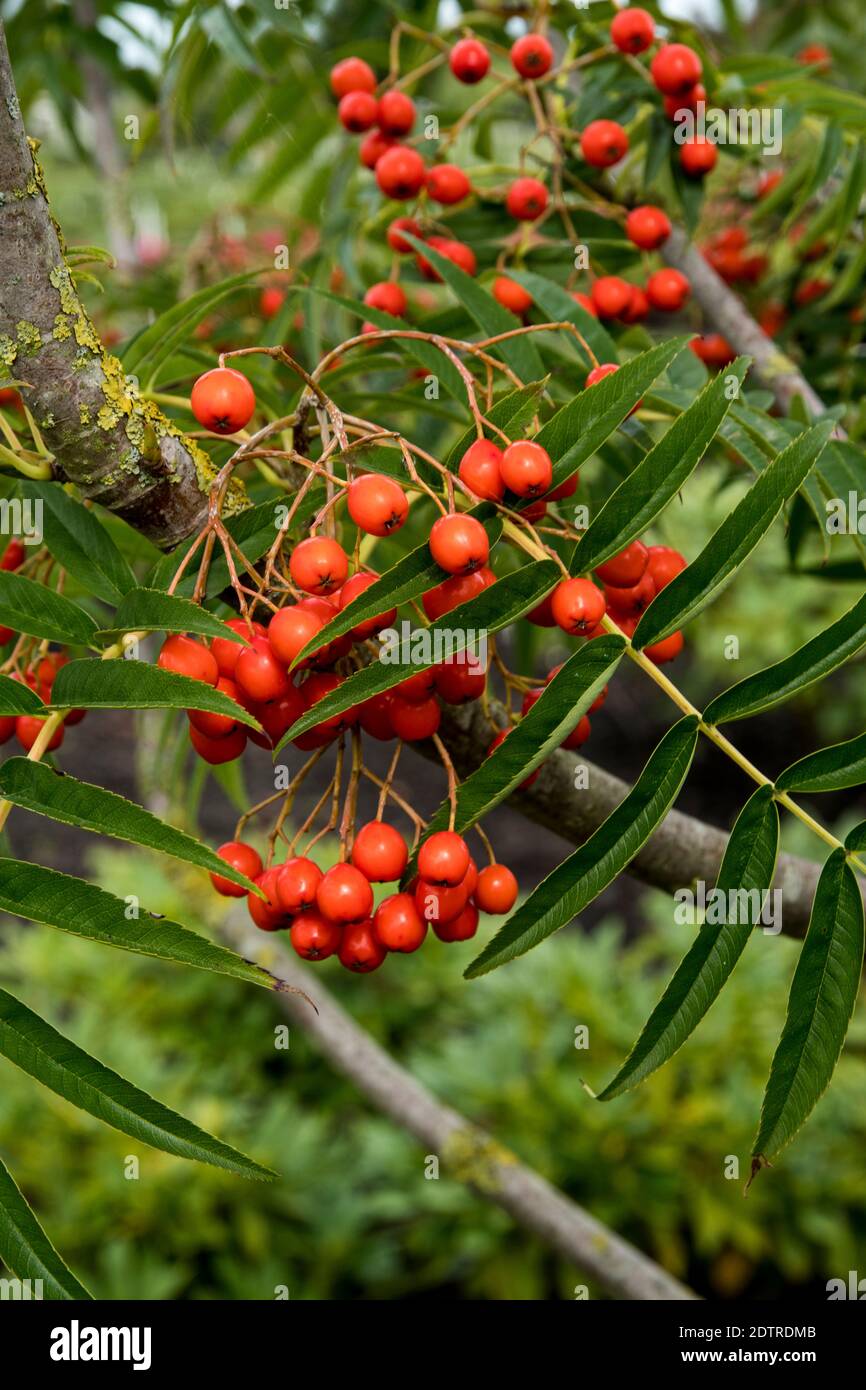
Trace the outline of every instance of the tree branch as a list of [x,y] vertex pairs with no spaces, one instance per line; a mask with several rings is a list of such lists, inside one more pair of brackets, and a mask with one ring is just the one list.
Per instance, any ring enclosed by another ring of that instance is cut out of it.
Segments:
[[[714,328],[728,340],[738,354],[747,354],[753,358],[755,374],[767,389],[772,391],[779,406],[787,415],[798,395],[815,418],[825,413],[827,407],[793,362],[761,329],[741,300],[726,284],[679,227],[674,226],[662,250],[665,260],[688,277],[695,299]],[[834,437],[845,438],[844,432],[838,427]]]
[[126,378],[120,361],[106,352],[80,300],[66,260],[62,235],[51,214],[34,146],[26,138],[3,28],[0,22],[0,243],[3,249],[3,276],[0,288],[0,377],[26,383],[22,392],[51,454],[56,478],[75,483],[83,494],[118,514],[160,547],[170,548],[204,524],[207,507],[206,493],[215,471],[209,457]]
[[[414,1136],[436,1156],[448,1175],[469,1185],[476,1194],[502,1207],[518,1222],[536,1234],[617,1298],[642,1301],[695,1299],[696,1295],[629,1243],[616,1235],[464,1116],[446,1106],[392,1058],[345,1011],[321,983],[285,953],[279,955],[279,974],[314,998],[318,1014],[296,996],[274,995],[285,1013],[315,1041],[329,1061],[394,1122]],[[227,929],[233,945],[248,959],[264,955],[261,934],[237,922]]]

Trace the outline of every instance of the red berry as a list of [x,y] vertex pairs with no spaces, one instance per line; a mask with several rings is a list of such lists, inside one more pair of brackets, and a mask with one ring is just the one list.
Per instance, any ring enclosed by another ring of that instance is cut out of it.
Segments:
[[623,158],[629,147],[628,137],[624,128],[615,121],[604,119],[592,121],[583,131],[580,141],[581,151],[586,162],[594,167],[608,168]]
[[486,686],[486,673],[478,668],[476,664],[470,664],[463,654],[454,656],[433,668],[436,692],[448,704],[462,704],[479,698]]
[[[427,239],[427,244],[470,276],[474,276],[477,269],[477,263],[475,255],[471,248],[458,240],[436,236],[432,236]],[[420,252],[417,257],[417,265],[424,277],[435,282],[441,282],[441,276],[436,268]]]
[[522,315],[530,309],[533,303],[532,297],[523,287],[513,280],[505,276],[498,276],[493,284],[492,290],[494,297],[505,308],[517,315]]
[[701,61],[697,53],[687,45],[677,43],[662,45],[650,63],[650,72],[655,85],[663,94],[671,96],[681,96],[690,91],[700,79],[702,71]]
[[[217,739],[226,737],[236,730],[238,721],[227,716],[206,711],[190,709],[188,715],[190,724],[208,739]],[[219,677],[215,688],[232,699],[237,699],[237,687],[234,681],[226,677]]]
[[417,880],[414,892],[414,899],[417,910],[425,922],[436,924],[454,920],[463,910],[470,896],[470,885],[465,877],[458,885],[449,886],[432,884],[422,879]]
[[830,51],[825,45],[818,43],[811,43],[804,46],[796,55],[796,61],[803,65],[818,65],[826,70],[831,66],[832,58]]
[[449,206],[463,201],[471,192],[471,184],[465,172],[457,166],[446,163],[432,166],[427,172],[426,185],[431,198],[443,205]]
[[658,592],[686,568],[686,561],[682,554],[674,549],[661,545],[655,545],[648,548],[648,557],[647,573],[651,575]]
[[[228,638],[218,638],[211,640],[210,649],[216,662],[219,675],[230,679],[233,678],[238,658],[245,646]],[[250,643],[254,635],[264,635],[266,630],[262,624],[254,621],[251,625],[241,618],[227,620],[226,626]]]
[[540,217],[547,207],[548,196],[546,187],[537,179],[530,177],[520,177],[511,184],[506,199],[506,208],[510,216],[520,221],[532,221]]
[[290,577],[299,588],[310,594],[325,595],[340,587],[346,580],[348,573],[348,560],[345,552],[337,542],[329,537],[316,537],[306,538],[293,550],[290,561]]
[[362,920],[370,916],[373,910],[373,894],[369,882],[362,872],[352,864],[340,863],[327,870],[317,888],[316,899],[318,908],[330,921],[342,923]]
[[458,470],[458,476],[476,497],[489,500],[500,501],[504,495],[505,488],[500,471],[502,451],[496,444],[485,438],[480,438],[473,442],[462,456]]
[[352,91],[341,98],[338,108],[338,117],[345,129],[353,133],[362,133],[373,127],[377,120],[378,103],[372,94],[362,91]]
[[249,647],[243,649],[235,668],[235,679],[239,687],[254,701],[261,703],[278,699],[289,691],[291,683],[284,667],[280,662],[271,647],[268,637],[256,636]]
[[311,910],[298,915],[292,922],[289,933],[292,946],[299,956],[307,960],[314,961],[326,959],[337,951],[342,943],[343,931],[341,925],[325,918],[319,911]]
[[214,433],[228,435],[236,433],[247,425],[254,414],[256,402],[253,389],[247,377],[240,372],[230,368],[215,368],[205,373],[197,379],[192,389],[190,401],[192,412],[199,423],[206,429]]
[[410,217],[400,217],[393,220],[388,227],[387,240],[390,248],[399,254],[410,254],[415,250],[405,239],[402,233],[408,233],[417,238],[421,238],[421,228],[417,221]]
[[380,741],[388,741],[396,737],[390,718],[391,696],[386,692],[369,698],[358,707],[360,728],[367,734]]
[[451,50],[449,57],[449,66],[454,76],[463,83],[473,85],[482,80],[490,68],[490,55],[484,44],[473,38],[465,38],[458,41]]
[[731,363],[734,359],[736,354],[730,343],[720,334],[714,333],[690,341],[689,346],[693,353],[709,367],[721,368]]
[[397,90],[390,90],[381,97],[378,104],[378,125],[386,135],[398,137],[408,134],[414,124],[415,114],[415,105],[411,98],[404,92]]
[[256,715],[269,738],[271,746],[276,746],[282,737],[305,712],[306,706],[302,693],[297,687],[290,685],[288,691],[278,698],[257,706]]
[[596,568],[595,574],[606,585],[618,588],[631,588],[641,580],[649,565],[649,551],[642,541],[634,540],[620,552]]
[[274,867],[261,873],[253,880],[265,895],[264,901],[252,892],[247,894],[248,911],[255,924],[262,930],[273,932],[288,926],[288,922],[276,898],[275,888],[278,872]]
[[470,900],[457,916],[445,921],[434,920],[432,924],[435,935],[444,942],[451,942],[468,940],[475,935],[478,926],[479,914],[477,906]]
[[362,826],[354,840],[351,855],[352,864],[360,871],[369,882],[391,882],[400,878],[408,861],[408,850],[404,839],[395,828],[379,820],[374,820]]
[[619,616],[639,616],[651,603],[657,592],[655,583],[648,569],[636,585],[616,587],[605,585],[605,600],[612,617],[618,621]]
[[375,937],[386,950],[404,953],[411,953],[419,948],[427,934],[427,925],[420,915],[412,896],[407,893],[399,893],[386,898],[378,907],[373,919],[373,929]]
[[391,726],[395,735],[407,742],[418,741],[432,736],[438,729],[441,718],[441,709],[435,697],[431,697],[420,703],[408,701],[400,696],[394,695],[391,700],[388,709]]
[[348,509],[353,522],[368,534],[384,537],[399,529],[404,523],[408,515],[409,503],[405,493],[394,479],[379,474],[369,474],[358,478],[350,484],[347,493]]
[[598,365],[591,370],[586,377],[585,384],[587,388],[593,386],[619,370],[618,365],[610,363],[605,363]]
[[676,631],[669,636],[662,640],[644,648],[644,654],[657,665],[662,665],[675,659],[683,649],[684,641],[682,631]]
[[642,205],[628,212],[625,226],[627,235],[634,245],[645,250],[656,250],[670,235],[671,223],[664,211],[651,205]]
[[207,737],[190,724],[189,733],[190,741],[199,757],[211,765],[218,766],[237,759],[245,750],[247,739],[247,733],[244,727],[240,726],[227,736],[215,739]]
[[12,736],[15,732],[16,724],[16,716],[0,716],[0,745],[6,743]]
[[542,446],[530,440],[518,440],[507,446],[502,456],[500,466],[501,477],[507,488],[523,499],[537,497],[549,491],[552,481],[553,471],[550,456]]
[[[253,881],[262,873],[262,860],[257,851],[250,845],[240,841],[231,841],[224,844],[216,851],[217,855],[234,869]],[[223,896],[239,898],[248,895],[248,891],[238,884],[220,875],[212,873],[208,876],[216,891]]]
[[631,297],[631,286],[622,278],[615,276],[606,276],[596,279],[591,290],[592,300],[600,318],[616,318],[628,307]]
[[665,114],[672,120],[682,119],[680,113],[687,111],[696,112],[699,103],[706,101],[706,89],[702,83],[696,83],[692,88],[678,95],[666,95],[663,99],[663,106]]
[[323,878],[322,870],[309,858],[300,856],[291,858],[278,868],[275,881],[275,896],[279,905],[286,914],[292,915],[309,910],[315,906],[317,890]]
[[271,319],[276,316],[285,301],[285,292],[277,287],[271,286],[264,289],[260,297],[259,305],[261,316],[265,319]]
[[26,548],[23,542],[17,538],[13,538],[7,544],[0,559],[0,570],[10,572],[16,571],[23,563],[26,556]]
[[494,863],[481,870],[479,874],[474,894],[475,902],[480,910],[490,915],[501,915],[511,910],[517,898],[518,884],[513,872],[503,864]]
[[332,92],[338,99],[353,91],[363,91],[371,93],[376,89],[376,79],[373,70],[364,60],[356,57],[349,57],[336,64],[329,75]]
[[[396,619],[397,613],[396,607],[387,612],[380,614],[359,624],[351,630],[351,637],[357,641],[363,641],[387,627],[391,627]],[[344,609],[380,577],[376,574],[359,572],[347,581],[340,590],[340,610]]]
[[393,690],[393,694],[412,703],[422,703],[429,700],[435,689],[435,677],[432,667],[418,672],[400,682]]
[[323,626],[322,619],[316,614],[298,604],[289,604],[274,615],[267,631],[268,640],[276,657],[285,667],[290,667],[301,650],[316,636]]
[[338,952],[338,958],[344,967],[354,972],[363,974],[370,973],[381,966],[387,955],[387,950],[376,937],[372,921],[348,924],[343,930],[342,939]]
[[650,303],[645,293],[640,287],[632,285],[629,304],[620,316],[621,322],[629,324],[641,321],[647,317],[651,308]]
[[4,646],[16,635],[14,630],[6,626],[0,625],[0,646]]
[[553,617],[560,628],[573,635],[584,636],[599,624],[606,610],[604,595],[589,579],[573,578],[561,582],[553,592],[551,605]]
[[451,513],[439,517],[431,528],[429,544],[432,557],[441,568],[454,575],[468,575],[484,566],[489,556],[489,539],[481,523],[473,517],[459,513]]
[[468,848],[463,837],[453,831],[442,831],[433,833],[422,845],[418,854],[418,871],[421,877],[430,883],[439,886],[455,886],[461,882],[469,867],[470,858]]
[[[21,715],[16,718],[15,725],[15,734],[23,749],[28,752],[32,749],[46,722],[45,717]],[[61,723],[53,733],[47,747],[47,751],[54,751],[61,746],[65,733],[65,726]]]
[[[351,726],[355,721],[354,711],[348,710],[324,720],[293,741],[297,747],[306,750],[321,746],[329,742],[343,730]],[[307,679],[301,689],[307,711],[311,710],[318,702],[337,689],[342,683],[342,678],[333,672],[314,672]]]
[[578,292],[572,292],[572,299],[577,303],[588,313],[594,318],[598,318],[598,311],[592,299],[584,293]]
[[541,34],[533,33],[524,35],[515,42],[511,48],[510,57],[513,66],[519,75],[529,79],[541,77],[549,71],[554,61],[554,51],[549,41]]
[[691,289],[688,279],[677,269],[667,268],[653,273],[647,281],[646,294],[653,308],[666,312],[674,312],[683,307],[690,295]]
[[615,15],[610,28],[610,37],[615,46],[622,52],[635,54],[645,51],[652,44],[655,34],[655,26],[653,18],[646,10],[636,7],[630,7],[622,10]]
[[426,169],[422,157],[413,149],[402,146],[395,146],[382,154],[375,167],[375,178],[382,192],[387,196],[396,200],[405,200],[415,197],[424,185]]
[[575,727],[562,743],[561,747],[569,750],[573,750],[581,746],[588,740],[591,732],[590,719],[586,716],[582,716]]
[[471,575],[459,575],[445,581],[423,595],[422,602],[428,619],[432,622],[475,597],[496,581],[496,577],[488,568],[484,567]]
[[703,177],[714,168],[717,161],[718,153],[716,145],[710,142],[704,137],[697,136],[681,144],[679,157],[681,166],[686,174],[691,177]]
[[215,658],[209,649],[200,642],[185,635],[172,635],[167,638],[160,651],[157,664],[163,669],[215,686],[220,675]]
[[576,471],[555,488],[548,493],[548,500],[553,501],[563,500],[575,494],[579,483],[579,472]]
[[393,281],[382,281],[370,287],[365,294],[363,300],[364,304],[377,309],[394,317],[400,317],[405,313],[407,306],[407,300],[405,292],[399,284]]
[[380,130],[376,129],[370,131],[364,138],[359,147],[359,158],[362,165],[369,169],[374,170],[379,161],[388,150],[394,148],[396,143],[394,139],[385,135]]

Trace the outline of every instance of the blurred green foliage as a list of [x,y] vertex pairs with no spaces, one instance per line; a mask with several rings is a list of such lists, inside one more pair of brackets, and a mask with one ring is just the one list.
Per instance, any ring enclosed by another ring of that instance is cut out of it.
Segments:
[[[17,1177],[65,1255],[100,1297],[271,1299],[282,1285],[293,1299],[424,1297],[571,1298],[583,1276],[494,1208],[450,1179],[426,1180],[420,1147],[373,1110],[293,1026],[288,1051],[275,1048],[275,1029],[283,1021],[273,998],[191,971],[171,971],[119,952],[104,952],[42,927],[7,929],[0,957],[0,981],[82,1045],[146,1089],[281,1172],[275,1184],[255,1184],[133,1145],[0,1062],[0,1150],[14,1153]],[[792,1149],[742,1197],[752,1130],[796,955],[793,943],[756,934],[728,987],[685,1051],[640,1090],[602,1107],[580,1085],[608,1080],[656,999],[685,943],[664,895],[646,894],[647,933],[627,944],[613,921],[588,936],[573,928],[507,968],[467,987],[460,979],[465,953],[431,940],[421,961],[394,957],[376,976],[361,979],[324,965],[320,977],[362,1023],[442,1099],[463,1110],[597,1216],[711,1297],[771,1297],[786,1285],[809,1292],[858,1264],[866,1235],[866,1209],[860,1160],[866,1132],[862,1095],[866,1025],[856,1021],[831,1091]],[[213,929],[223,911],[193,873],[157,869],[147,857],[111,849],[94,855],[94,877],[118,894],[134,884],[148,905],[190,922],[191,887]],[[741,1159],[739,1181],[724,1177],[728,1155]],[[589,1027],[589,1051],[575,1049],[575,1028]],[[126,1158],[140,1159],[139,1180],[125,1177]]]

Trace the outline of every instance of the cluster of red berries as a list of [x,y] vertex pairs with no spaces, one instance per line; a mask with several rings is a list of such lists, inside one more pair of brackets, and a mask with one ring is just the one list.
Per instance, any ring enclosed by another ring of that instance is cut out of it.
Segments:
[[420,846],[416,874],[405,891],[390,894],[374,907],[373,885],[398,882],[407,867],[409,852],[404,839],[394,827],[378,819],[362,825],[352,843],[350,862],[341,862],[323,871],[310,857],[298,856],[265,870],[258,852],[247,843],[232,840],[216,851],[223,860],[257,884],[262,897],[219,875],[210,875],[216,891],[225,896],[247,897],[249,913],[256,925],[264,931],[288,930],[292,946],[301,957],[315,962],[336,954],[344,967],[357,973],[369,973],[379,967],[389,953],[411,954],[421,946],[431,925],[437,938],[448,943],[470,939],[477,930],[480,912],[497,915],[509,912],[517,899],[518,884],[512,872],[504,864],[492,863],[479,871],[462,836],[449,830],[432,833]]
[[651,310],[666,313],[679,312],[690,298],[691,288],[688,278],[676,268],[665,268],[652,272],[643,288],[614,275],[597,277],[593,284],[589,295],[596,317],[631,324],[645,319]]

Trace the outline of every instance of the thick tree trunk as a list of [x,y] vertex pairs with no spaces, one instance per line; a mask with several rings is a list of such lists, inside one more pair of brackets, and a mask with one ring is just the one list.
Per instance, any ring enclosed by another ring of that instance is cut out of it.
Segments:
[[0,26],[0,379],[21,381],[24,397],[52,454],[57,479],[76,483],[82,494],[115,512],[161,548],[170,548],[202,525],[206,514],[206,492],[214,470],[209,458],[125,377],[121,363],[105,350],[80,301],[64,255],[62,236],[52,216],[34,146],[26,137],[2,24]]

